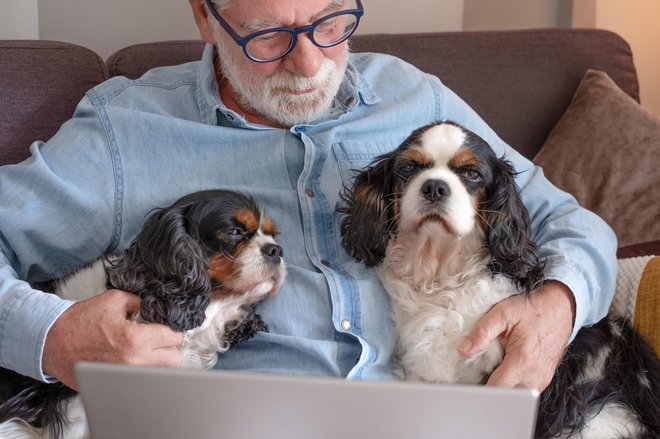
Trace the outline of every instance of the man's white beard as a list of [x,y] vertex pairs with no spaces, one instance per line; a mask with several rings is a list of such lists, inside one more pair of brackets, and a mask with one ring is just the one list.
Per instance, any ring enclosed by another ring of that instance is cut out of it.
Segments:
[[[330,107],[338,91],[344,76],[347,64],[348,48],[338,64],[326,57],[319,71],[314,77],[305,77],[286,71],[278,72],[265,79],[252,76],[248,68],[240,68],[233,62],[230,54],[223,48],[222,44],[217,44],[218,56],[218,67],[236,93],[239,105],[246,110],[254,112],[270,120],[287,127],[299,124],[311,122],[321,117]],[[295,95],[290,93],[291,90],[305,90],[315,88],[314,92]]]

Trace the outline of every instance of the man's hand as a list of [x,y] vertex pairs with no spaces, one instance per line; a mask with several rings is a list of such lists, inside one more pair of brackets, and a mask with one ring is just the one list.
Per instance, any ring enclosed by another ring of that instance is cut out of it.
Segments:
[[465,356],[474,355],[485,349],[498,336],[504,348],[504,358],[499,367],[493,372],[488,381],[489,385],[508,387],[518,386],[543,390],[548,386],[563,355],[572,331],[575,308],[574,298],[570,290],[564,284],[554,281],[549,281],[526,297],[521,295],[511,297],[497,304],[482,318],[459,348],[459,353]]
[[131,316],[139,310],[140,300],[136,295],[117,290],[110,290],[102,294],[74,304],[57,319],[47,334],[42,361],[44,372],[72,388],[77,389],[74,373],[74,364],[81,360],[143,365],[182,367],[183,358],[178,346],[182,344],[183,335],[163,325],[138,323],[131,320]]

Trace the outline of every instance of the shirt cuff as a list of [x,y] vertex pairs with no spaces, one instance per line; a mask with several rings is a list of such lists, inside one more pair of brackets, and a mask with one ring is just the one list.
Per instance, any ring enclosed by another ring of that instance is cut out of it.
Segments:
[[575,313],[574,324],[570,340],[571,343],[578,332],[588,321],[592,303],[588,290],[588,286],[584,276],[573,269],[564,259],[560,257],[561,262],[557,261],[554,257],[546,261],[546,274],[545,276],[546,280],[553,280],[561,282],[569,288],[575,300]]
[[26,288],[22,288],[14,293],[5,303],[0,314],[0,334],[2,334],[0,345],[0,365],[41,381],[51,382],[55,380],[43,373],[42,358],[47,334],[54,322],[75,302],[62,299],[55,295]]

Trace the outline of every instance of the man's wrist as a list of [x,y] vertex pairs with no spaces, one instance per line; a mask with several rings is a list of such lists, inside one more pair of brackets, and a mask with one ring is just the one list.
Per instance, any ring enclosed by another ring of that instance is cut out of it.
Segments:
[[576,309],[576,302],[575,297],[570,288],[560,281],[554,280],[547,280],[543,285],[544,292],[552,302],[555,305],[561,309],[565,309],[570,312],[571,320],[571,329],[575,325]]

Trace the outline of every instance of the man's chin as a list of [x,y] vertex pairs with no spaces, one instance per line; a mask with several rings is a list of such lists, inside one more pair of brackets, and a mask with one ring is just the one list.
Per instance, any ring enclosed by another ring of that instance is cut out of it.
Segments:
[[279,104],[273,109],[262,109],[260,112],[267,118],[276,122],[281,125],[289,127],[296,125],[309,123],[319,119],[325,114],[330,107],[330,104],[316,102],[312,104],[311,102],[295,99]]

